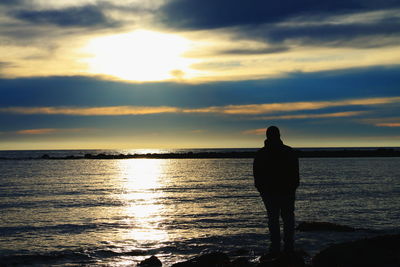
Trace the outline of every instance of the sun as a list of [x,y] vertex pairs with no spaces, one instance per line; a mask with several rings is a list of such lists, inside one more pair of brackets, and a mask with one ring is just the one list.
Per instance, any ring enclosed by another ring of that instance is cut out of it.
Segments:
[[124,80],[139,81],[157,81],[175,79],[183,79],[190,78],[193,72],[190,68],[191,64],[195,63],[195,60],[183,57],[183,54],[189,50],[192,44],[189,40],[181,36],[145,30],[138,30],[133,32],[99,37],[90,40],[87,45],[83,48],[83,52],[89,56],[82,60],[88,64],[89,72],[95,74],[110,75]]

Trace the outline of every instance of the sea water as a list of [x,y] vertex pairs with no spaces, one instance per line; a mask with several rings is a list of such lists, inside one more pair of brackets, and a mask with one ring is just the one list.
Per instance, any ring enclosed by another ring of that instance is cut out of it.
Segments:
[[[223,251],[233,256],[238,249],[245,249],[256,258],[268,249],[268,233],[265,208],[253,184],[251,159],[136,159],[102,160],[87,159],[73,160],[17,160],[0,160],[0,265],[73,266],[131,266],[152,255],[157,255],[166,266],[202,253],[213,251]],[[331,244],[381,234],[400,232],[400,158],[310,158],[300,160],[301,183],[296,196],[296,221],[324,221],[343,224],[363,229],[348,233],[326,232],[296,232],[296,246],[312,255]],[[2,152],[21,158],[36,152]],[[58,155],[72,152],[46,151]],[[79,154],[88,151],[74,151]]]

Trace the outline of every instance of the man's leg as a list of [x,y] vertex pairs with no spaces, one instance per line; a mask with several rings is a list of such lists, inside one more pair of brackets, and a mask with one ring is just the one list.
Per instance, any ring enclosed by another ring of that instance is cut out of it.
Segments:
[[272,253],[279,253],[280,251],[280,243],[281,239],[280,236],[279,215],[280,208],[279,207],[279,200],[275,199],[275,197],[266,195],[267,194],[262,194],[262,198],[266,208],[268,217],[268,226],[270,234],[270,242],[271,240],[270,251]]
[[293,252],[294,250],[294,235],[295,219],[294,215],[295,203],[294,205],[295,199],[295,195],[294,193],[289,195],[282,198],[281,212],[281,216],[283,221],[284,241],[284,251],[287,252]]

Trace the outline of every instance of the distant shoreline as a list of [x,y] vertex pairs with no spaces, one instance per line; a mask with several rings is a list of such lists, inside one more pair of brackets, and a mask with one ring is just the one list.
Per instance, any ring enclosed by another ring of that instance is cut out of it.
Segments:
[[[241,151],[219,152],[190,152],[176,153],[157,153],[135,154],[108,154],[104,153],[96,154],[92,154],[88,153],[82,156],[69,155],[67,156],[52,156],[46,153],[38,157],[26,157],[22,158],[0,157],[0,160],[31,160],[35,159],[50,160],[69,160],[92,159],[199,159],[230,158],[254,158],[256,151]],[[391,148],[379,148],[370,150],[360,149],[346,149],[328,150],[321,149],[311,150],[305,150],[295,149],[299,158],[348,158],[371,157],[400,157],[400,150]]]

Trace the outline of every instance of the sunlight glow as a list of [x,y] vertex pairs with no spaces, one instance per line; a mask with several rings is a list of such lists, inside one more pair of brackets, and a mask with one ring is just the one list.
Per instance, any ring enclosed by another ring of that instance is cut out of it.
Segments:
[[178,35],[161,33],[144,30],[139,30],[129,33],[100,37],[93,39],[83,48],[83,52],[91,56],[82,60],[88,64],[90,72],[97,74],[114,76],[121,79],[135,81],[154,81],[189,78],[192,71],[188,67],[196,61],[182,56],[189,49],[191,45],[190,41]]
[[121,160],[119,163],[121,175],[123,177],[125,177],[125,187],[128,193],[133,193],[141,199],[143,198],[142,194],[147,194],[150,189],[150,193],[154,193],[152,190],[156,189],[159,185],[159,179],[162,173],[162,169],[161,160],[157,159],[132,159],[128,160]]
[[144,242],[159,241],[168,239],[168,233],[156,226],[163,221],[163,206],[159,200],[162,196],[161,191],[155,190],[161,185],[160,180],[163,175],[163,160],[157,159],[132,159],[128,160],[118,160],[121,177],[124,177],[124,192],[121,196],[126,205],[124,211],[124,216],[126,216],[129,224],[133,227],[129,232],[125,233],[124,239],[133,239],[137,241]]

